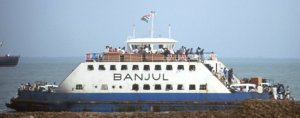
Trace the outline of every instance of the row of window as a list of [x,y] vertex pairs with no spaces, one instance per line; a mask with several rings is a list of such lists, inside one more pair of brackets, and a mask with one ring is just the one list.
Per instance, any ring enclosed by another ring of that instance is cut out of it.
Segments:
[[[144,90],[150,90],[151,88],[150,84],[146,84],[142,85],[142,88],[139,87],[139,84],[133,84],[131,90],[133,90],[137,91],[141,89]],[[188,90],[207,90],[207,84],[200,84],[199,89],[196,88],[198,87],[194,84],[190,84],[188,87]],[[172,87],[174,86],[171,84],[167,84],[164,89],[165,90],[175,90],[175,89],[180,90],[184,90],[184,86],[183,84],[179,84],[176,86],[173,87],[177,87],[175,88]],[[154,90],[163,90],[163,88],[161,84],[155,84],[154,86]],[[101,86],[101,90],[108,90],[108,85],[106,84],[102,84]],[[83,88],[82,84],[77,84],[76,86],[76,90],[82,90]],[[112,89],[114,89],[117,87],[114,85],[113,84]],[[122,89],[122,86],[119,86],[119,89]],[[94,87],[97,88],[97,86]]]
[[[150,70],[150,65],[143,65],[143,70],[148,71]],[[189,65],[189,70],[191,71],[195,71],[196,67],[195,65]],[[155,65],[154,68],[154,70],[162,70],[162,66],[160,65]],[[173,66],[171,65],[166,65],[165,68],[165,70],[173,70]],[[135,70],[139,70],[139,65],[132,65],[132,68],[130,69]],[[177,65],[177,70],[184,70],[184,65]],[[94,70],[94,65],[89,65],[88,64],[87,69],[91,71],[92,70]],[[99,65],[98,68],[98,70],[106,70],[105,66],[103,65]],[[126,65],[121,65],[121,70],[128,70],[128,66]],[[110,65],[110,70],[117,70],[117,69],[116,65]]]
[[[168,83],[165,87],[165,90],[176,90],[174,89],[180,90],[184,90],[184,88],[183,84],[179,84],[176,86],[175,87],[177,88],[173,88],[173,85],[169,84]],[[161,85],[159,84],[155,84],[154,86],[154,90],[161,90],[163,89]],[[195,84],[191,84],[188,86],[188,90],[195,90],[197,89]],[[207,85],[206,84],[202,84],[200,85],[198,90],[205,90],[207,89]],[[137,84],[133,84],[132,86],[132,90],[138,91],[139,89],[139,85]],[[145,90],[150,90],[150,85],[148,84],[144,84],[142,89]]]

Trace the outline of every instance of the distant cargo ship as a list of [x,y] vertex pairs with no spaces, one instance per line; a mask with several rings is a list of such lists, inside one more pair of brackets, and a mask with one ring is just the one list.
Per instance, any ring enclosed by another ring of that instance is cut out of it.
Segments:
[[[17,65],[19,60],[20,56],[13,56],[9,54],[1,55],[0,53],[0,67],[12,67]],[[0,47],[2,47],[3,43],[3,41],[0,41]]]
[[8,54],[4,55],[1,55],[0,58],[0,67],[7,67],[16,66],[18,63],[20,56],[12,56]]

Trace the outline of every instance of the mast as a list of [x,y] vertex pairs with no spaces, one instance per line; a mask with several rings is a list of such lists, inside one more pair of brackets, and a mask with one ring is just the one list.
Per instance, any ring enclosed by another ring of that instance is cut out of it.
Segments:
[[133,38],[135,38],[135,24],[133,24]]
[[154,36],[154,21],[155,11],[151,11],[151,38],[155,37]]
[[168,26],[169,30],[168,32],[169,34],[169,39],[171,39],[171,25],[169,23],[169,28]]

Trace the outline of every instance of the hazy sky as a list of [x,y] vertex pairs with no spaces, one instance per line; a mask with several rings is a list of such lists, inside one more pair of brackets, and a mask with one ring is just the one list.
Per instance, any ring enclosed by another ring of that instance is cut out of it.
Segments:
[[3,47],[0,49],[0,53],[6,53],[19,54],[24,57],[74,57],[84,56],[86,52],[102,52],[106,44],[116,47],[125,46],[125,42],[128,36],[132,35],[132,25],[136,24],[136,33],[137,37],[143,37],[148,36],[149,29],[147,23],[141,21],[140,18],[151,10],[156,11],[155,28],[155,36],[162,36],[167,37],[168,33],[168,24],[172,25],[172,37],[178,41],[177,46],[195,47],[199,46],[203,48],[207,51],[216,51],[219,57],[248,57],[255,58],[259,57],[272,58],[300,58],[300,0],[204,0],[129,0],[60,0],[0,0],[0,40],[4,41]]

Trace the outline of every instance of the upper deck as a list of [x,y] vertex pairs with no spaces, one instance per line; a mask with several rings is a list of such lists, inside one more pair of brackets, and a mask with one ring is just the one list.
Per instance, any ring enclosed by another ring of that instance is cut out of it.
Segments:
[[179,49],[178,50],[174,50],[175,44],[177,41],[173,39],[169,38],[133,38],[135,39],[131,39],[127,40],[127,50],[125,50],[125,47],[121,48],[115,48],[108,46],[106,46],[106,48],[103,53],[87,53],[86,56],[86,61],[89,62],[94,62],[92,61],[101,62],[174,62],[181,61],[179,62],[192,61],[203,61],[205,58],[204,54],[210,54],[208,58],[205,59],[216,60],[216,57],[214,53],[204,53],[204,49],[202,49],[199,47],[194,51],[193,52],[193,48],[187,48],[183,46]]

